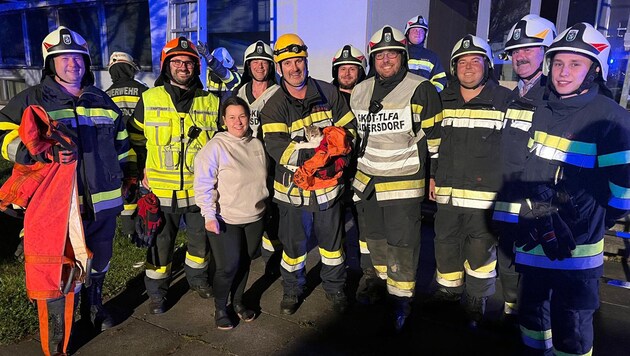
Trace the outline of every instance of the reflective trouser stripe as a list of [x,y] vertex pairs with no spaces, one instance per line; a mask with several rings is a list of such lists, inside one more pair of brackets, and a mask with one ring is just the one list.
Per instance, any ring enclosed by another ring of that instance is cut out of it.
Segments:
[[263,235],[262,240],[262,248],[266,250],[272,252],[279,251],[283,248],[279,240],[272,240],[267,237],[267,236]]
[[553,347],[552,340],[552,331],[550,330],[538,331],[530,330],[521,325],[520,327],[522,340],[525,345],[532,348],[542,350],[550,349]]
[[344,260],[344,256],[342,248],[336,251],[328,251],[322,248],[319,248],[320,257],[323,264],[331,266],[337,266],[343,264]]
[[370,252],[368,248],[367,242],[365,241],[359,240],[359,246],[361,255],[362,254],[370,254]]
[[188,251],[186,254],[185,263],[188,266],[194,269],[202,269],[207,267],[208,263],[207,259],[203,257],[199,257],[191,255]]
[[448,273],[441,273],[438,269],[436,280],[440,285],[447,287],[458,287],[463,285],[464,281],[463,276],[464,278],[464,272],[460,271]]
[[147,262],[145,265],[146,271],[145,269],[146,276],[152,279],[165,279],[169,277],[170,276],[171,268],[171,263],[170,263],[166,266],[156,266],[151,264]]
[[281,266],[286,270],[290,272],[294,272],[299,270],[305,268],[305,264],[306,254],[303,255],[296,258],[292,258],[287,255],[286,252],[283,252],[282,257]]
[[405,282],[395,281],[389,277],[387,280],[387,287],[388,293],[396,296],[403,297],[413,297],[413,293],[415,288],[415,282]]

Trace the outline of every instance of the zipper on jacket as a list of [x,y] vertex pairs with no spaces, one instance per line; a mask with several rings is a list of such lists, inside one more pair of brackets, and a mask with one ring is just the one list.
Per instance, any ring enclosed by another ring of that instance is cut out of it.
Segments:
[[[82,144],[80,130],[80,123],[77,112],[77,102],[73,99],[72,101],[74,118],[77,126],[77,162],[80,166],[80,169],[82,173],[83,189],[84,187],[83,195],[84,199],[89,207],[92,213],[92,217],[96,220],[96,213],[93,204],[85,167],[83,162],[82,151]],[[90,216],[88,212],[86,207],[85,215]]]

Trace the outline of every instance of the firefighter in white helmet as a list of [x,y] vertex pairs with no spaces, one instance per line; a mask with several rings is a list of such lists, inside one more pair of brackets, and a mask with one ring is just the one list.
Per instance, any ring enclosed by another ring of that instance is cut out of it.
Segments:
[[[127,176],[129,166],[127,159],[130,148],[121,111],[103,91],[95,87],[88,44],[82,36],[66,27],[60,26],[45,37],[42,43],[44,66],[40,83],[17,94],[0,112],[0,143],[3,159],[29,166],[45,163],[76,164],[76,178],[80,208],[79,230],[83,230],[87,247],[93,254],[91,269],[87,266],[69,265],[62,261],[63,256],[59,255],[56,270],[67,270],[66,265],[78,272],[69,276],[79,277],[82,271],[90,274],[91,284],[82,288],[82,316],[98,331],[111,327],[117,322],[102,304],[102,288],[112,254],[117,215],[124,209],[120,191],[123,178]],[[49,345],[42,344],[45,354],[65,353],[74,315],[73,304],[74,292],[81,289],[80,282],[72,279],[64,280],[52,290],[42,290],[28,286],[41,287],[55,282],[55,273],[40,274],[51,266],[51,251],[70,251],[70,259],[79,255],[75,241],[70,238],[77,233],[69,224],[68,214],[60,221],[60,213],[67,210],[62,209],[64,197],[55,202],[55,209],[43,220],[26,220],[24,248],[27,272],[27,291],[30,298],[37,300],[40,314],[40,329],[43,334],[41,339],[43,343],[47,340]],[[67,128],[76,148],[72,150],[54,149],[33,156],[17,133],[23,113],[32,105],[39,105],[52,117]],[[61,234],[54,234],[60,224],[64,224]],[[36,284],[32,284],[31,278],[40,279]]]
[[362,259],[369,253],[373,266],[364,270],[358,293],[358,299],[370,304],[378,295],[378,289],[386,286],[392,309],[394,330],[401,331],[411,311],[411,303],[414,295],[420,245],[421,221],[421,203],[424,198],[426,180],[425,173],[428,160],[435,161],[440,138],[441,104],[435,87],[426,79],[409,72],[407,65],[407,40],[400,31],[390,26],[385,26],[372,35],[368,46],[370,70],[375,75],[359,83],[353,90],[350,102],[358,123],[359,145],[357,171],[353,183],[354,191],[360,199],[357,208],[364,225],[362,233],[368,246],[361,246]]
[[555,26],[549,21],[536,15],[530,14],[525,16],[514,25],[508,34],[505,50],[505,54],[511,59],[513,69],[518,78],[518,85],[512,92],[505,118],[506,122],[503,130],[501,151],[503,156],[503,186],[497,198],[493,218],[499,229],[498,259],[500,280],[504,299],[504,321],[513,323],[518,310],[517,299],[519,275],[515,270],[513,246],[517,235],[517,224],[516,212],[510,210],[512,200],[519,196],[515,188],[522,175],[529,136],[528,132],[536,106],[541,105],[546,89],[547,79],[542,72],[544,54],[556,35]]
[[338,157],[333,163],[316,170],[314,178],[329,180],[330,186],[310,189],[296,189],[294,172],[316,157],[316,152],[323,152],[321,145],[316,148],[299,147],[298,143],[305,138],[305,126],[316,126],[325,131],[340,131],[336,128],[343,128],[341,134],[351,139],[356,129],[354,116],[334,85],[308,77],[308,57],[307,46],[297,34],[284,34],[277,39],[274,48],[274,59],[276,63],[276,71],[282,78],[281,86],[267,102],[260,113],[264,140],[267,152],[275,162],[274,189],[274,201],[278,203],[280,214],[279,237],[284,249],[280,269],[283,279],[283,296],[280,307],[283,314],[294,314],[298,308],[306,286],[305,260],[307,255],[306,244],[306,233],[305,224],[311,226],[317,238],[322,259],[321,279],[323,288],[335,312],[344,312],[347,307],[347,298],[344,291],[346,276],[342,244],[340,199],[344,190],[344,185],[340,176],[348,160],[348,155]]
[[451,54],[450,67],[453,80],[441,94],[443,109],[442,135],[435,179],[435,198],[439,206],[435,218],[435,248],[438,289],[434,295],[435,301],[458,302],[465,291],[464,306],[471,326],[475,327],[483,320],[487,298],[495,293],[496,265],[496,236],[490,227],[491,213],[497,192],[501,189],[500,154],[498,149],[504,116],[504,106],[511,91],[498,85],[493,73],[493,57],[490,47],[486,41],[474,35],[466,35],[455,44]]
[[543,70],[548,77],[550,93],[546,104],[537,108],[530,132],[529,150],[530,156],[525,162],[524,176],[525,200],[521,203],[518,223],[521,234],[517,242],[516,257],[517,271],[521,273],[519,304],[519,319],[522,338],[528,354],[583,355],[597,354],[593,349],[593,317],[599,306],[599,285],[604,267],[604,232],[629,212],[630,166],[626,153],[630,152],[630,114],[613,100],[605,84],[608,73],[608,62],[611,46],[606,37],[588,23],[579,23],[567,29],[555,38],[545,54]]
[[332,84],[337,87],[348,103],[350,99],[350,95],[354,87],[366,78],[367,60],[363,53],[359,50],[351,45],[347,44],[337,51],[332,61],[332,72],[333,80]]
[[[263,136],[260,119],[260,112],[268,100],[280,87],[276,82],[274,55],[271,46],[260,40],[249,45],[244,53],[244,72],[241,83],[235,90],[236,94],[249,104],[251,114],[249,124],[253,136],[262,140]],[[279,275],[279,265],[282,253],[282,246],[278,237],[279,211],[276,203],[272,201],[274,168],[270,165],[268,181],[271,195],[267,201],[267,207],[265,213],[265,231],[262,242],[261,255],[266,264],[266,274],[273,276]]]
[[408,40],[409,62],[409,68],[410,72],[421,76],[431,81],[439,92],[443,90],[447,83],[447,77],[439,58],[436,53],[426,48],[426,40],[429,28],[427,20],[422,16],[414,16],[405,23],[405,35]]
[[[108,71],[112,80],[112,85],[105,91],[122,111],[125,125],[128,129],[130,140],[143,140],[144,136],[134,132],[133,127],[127,124],[131,118],[136,105],[142,94],[148,87],[143,83],[135,79],[136,74],[140,71],[140,68],[132,56],[127,53],[116,51],[111,54],[108,66]],[[129,156],[129,160],[135,168],[131,173],[130,179],[124,182],[123,187],[124,210],[121,214],[121,228],[124,235],[129,236],[133,241],[135,238],[135,228],[134,217],[137,205],[138,191],[137,155],[132,148]]]

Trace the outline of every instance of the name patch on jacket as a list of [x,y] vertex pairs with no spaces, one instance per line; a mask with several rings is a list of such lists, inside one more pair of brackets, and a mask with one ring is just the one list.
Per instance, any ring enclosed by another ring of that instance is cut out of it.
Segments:
[[138,88],[130,87],[122,87],[120,88],[115,88],[108,91],[107,90],[107,94],[111,97],[118,96],[130,95],[131,96],[139,96],[139,90]]
[[406,108],[395,110],[383,110],[375,114],[371,114],[367,111],[359,110],[355,112],[358,124],[358,131],[363,133],[369,131],[371,135],[407,132],[412,131],[412,125],[411,112]]

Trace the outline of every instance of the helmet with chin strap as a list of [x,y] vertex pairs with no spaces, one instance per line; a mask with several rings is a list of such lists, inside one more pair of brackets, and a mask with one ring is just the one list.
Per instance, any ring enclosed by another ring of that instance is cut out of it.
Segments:
[[338,67],[345,64],[351,64],[359,66],[362,69],[359,74],[360,80],[365,77],[365,73],[367,66],[367,61],[365,55],[359,50],[351,45],[348,44],[343,47],[337,52],[333,58],[332,63],[332,75],[334,79],[337,79],[338,71]]
[[[607,80],[608,72],[608,59],[611,47],[609,42],[602,33],[598,31],[591,25],[587,23],[578,23],[562,32],[558,37],[556,37],[546,53],[543,65],[543,74],[548,75],[551,69],[551,64],[554,56],[561,52],[570,52],[580,54],[594,61],[580,87],[573,93],[578,94],[584,90],[590,88],[593,82],[597,80],[603,83]],[[551,80],[548,82],[555,91]],[[596,70],[600,67],[600,71]]]
[[88,45],[85,39],[78,33],[60,25],[59,27],[47,35],[42,42],[42,51],[44,63],[44,67],[42,73],[42,79],[48,75],[55,75],[55,68],[52,59],[58,55],[65,54],[81,54],[85,63],[85,74],[82,81],[82,85],[90,85],[94,83],[94,76],[90,69],[91,61]]
[[450,66],[450,72],[453,77],[457,78],[456,67],[457,59],[463,55],[472,54],[477,54],[484,57],[484,75],[482,80],[476,86],[466,89],[475,89],[480,86],[485,84],[490,77],[493,67],[493,55],[489,44],[481,38],[470,34],[468,34],[457,42],[453,48],[451,55]]

